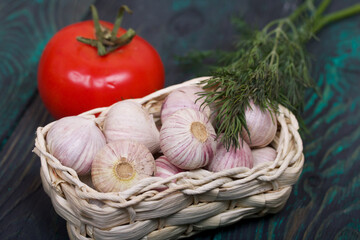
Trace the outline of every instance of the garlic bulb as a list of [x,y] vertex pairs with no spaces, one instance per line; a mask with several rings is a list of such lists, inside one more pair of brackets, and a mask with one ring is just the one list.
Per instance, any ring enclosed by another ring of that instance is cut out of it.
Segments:
[[55,122],[46,135],[47,145],[50,153],[54,156],[65,166],[72,168],[80,175],[84,175],[90,172],[92,162],[94,157],[98,150],[102,148],[106,143],[104,135],[94,122],[95,121],[78,116],[72,116],[70,117],[65,117]]
[[261,148],[252,150],[252,154],[254,159],[254,166],[256,166],[264,162],[268,162],[273,161],[276,159],[277,154],[275,149],[271,147],[263,147],[265,148]]
[[182,170],[171,163],[169,161],[165,156],[161,156],[155,160],[156,168],[156,172],[155,176],[163,178],[166,178],[176,174],[180,172],[182,172]]
[[162,123],[171,115],[175,112],[180,109],[187,108],[191,108],[202,112],[208,117],[210,117],[210,109],[207,105],[201,106],[201,104],[205,101],[201,98],[199,99],[200,96],[196,93],[204,91],[203,89],[197,86],[188,86],[172,91],[165,99],[162,105],[161,112],[161,121]]
[[119,140],[133,140],[143,144],[153,153],[159,151],[159,132],[156,126],[151,114],[137,102],[130,100],[125,100],[117,103],[110,108],[108,112],[104,121],[103,131],[105,135],[107,142],[111,142]]
[[262,111],[259,106],[255,105],[251,100],[250,107],[245,112],[245,116],[248,129],[250,133],[250,138],[245,130],[242,131],[244,140],[248,143],[250,147],[263,147],[271,143],[275,137],[277,129],[277,121],[275,115],[271,116],[268,110]]
[[230,147],[229,151],[225,148],[223,144],[219,142],[216,149],[216,153],[214,157],[206,168],[213,172],[217,172],[228,169],[239,167],[243,167],[252,168],[253,166],[253,158],[250,147],[248,145],[244,140],[240,144],[239,148]]
[[215,140],[216,136],[214,129],[205,115],[199,111],[189,108],[185,108],[177,111],[165,120],[160,131],[160,146],[163,153],[171,163],[180,168],[188,170],[199,168],[205,166],[213,157],[215,153],[216,144]]
[[91,168],[92,181],[96,189],[102,192],[116,192],[123,191],[131,187],[142,179],[154,175],[155,169],[155,161],[150,151],[142,144],[135,141],[122,140],[118,141],[112,142],[104,146],[96,155]]

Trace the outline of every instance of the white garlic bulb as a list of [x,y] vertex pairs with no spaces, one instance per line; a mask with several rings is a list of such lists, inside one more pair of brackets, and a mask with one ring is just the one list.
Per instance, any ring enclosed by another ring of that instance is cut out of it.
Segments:
[[276,118],[274,114],[271,115],[268,110],[262,111],[259,106],[255,105],[251,100],[250,104],[250,108],[248,107],[245,112],[245,116],[248,129],[250,133],[250,139],[245,129],[242,131],[243,139],[248,143],[250,147],[263,147],[271,143],[275,137],[277,129],[277,122]]
[[47,144],[50,153],[54,156],[65,166],[72,168],[80,175],[84,175],[90,172],[92,162],[94,157],[98,150],[102,148],[106,143],[104,135],[94,122],[94,121],[79,116],[63,117],[55,122],[53,126],[49,130],[46,136]]
[[216,146],[216,141],[215,143],[216,134],[214,129],[205,115],[199,111],[189,108],[185,108],[177,111],[166,119],[161,128],[160,133],[160,146],[163,153],[172,164],[182,169],[189,170],[200,168],[205,166],[214,157]]
[[183,171],[183,170],[179,168],[174,165],[168,160],[166,156],[161,156],[155,160],[156,168],[156,172],[155,176],[163,178],[166,178],[176,174]]
[[243,140],[238,148],[230,147],[228,152],[223,144],[219,142],[216,149],[216,153],[214,157],[206,167],[209,170],[213,172],[217,172],[228,169],[239,167],[243,167],[252,168],[253,166],[253,158],[251,150],[247,143]]
[[111,142],[121,140],[133,140],[143,144],[153,153],[159,151],[159,132],[156,126],[152,115],[148,113],[146,109],[142,107],[142,105],[134,101],[130,100],[125,100],[117,103],[110,108],[108,112],[104,121],[103,131],[105,135],[107,142]]
[[196,93],[203,92],[203,89],[197,86],[188,86],[177,89],[171,92],[165,99],[162,105],[161,112],[161,121],[162,123],[171,115],[178,110],[185,108],[191,108],[202,112],[208,117],[210,117],[210,109],[207,105],[201,106],[205,99],[199,98],[200,96]]
[[116,192],[123,191],[131,187],[142,179],[153,176],[156,170],[155,167],[155,161],[150,151],[142,144],[135,141],[121,140],[106,144],[96,155],[91,168],[92,181],[96,189],[102,192]]
[[276,151],[274,148],[270,147],[263,147],[265,148],[254,149],[253,148],[252,153],[254,160],[254,166],[256,166],[262,163],[266,162],[270,162],[275,160],[277,155]]

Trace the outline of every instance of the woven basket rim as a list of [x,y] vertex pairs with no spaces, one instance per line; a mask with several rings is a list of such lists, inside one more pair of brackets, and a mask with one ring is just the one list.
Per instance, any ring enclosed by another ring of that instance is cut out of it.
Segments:
[[[191,173],[189,177],[189,172],[195,172],[202,171],[206,175],[210,173],[214,175],[206,177],[212,179],[216,179],[220,177],[225,177],[230,175],[241,174],[248,175],[245,173],[250,173],[262,166],[259,166],[254,168],[250,169],[244,167],[240,167],[231,169],[224,170],[216,173],[213,173],[204,169],[199,169],[192,171],[187,171],[179,173],[173,176],[169,177],[165,179],[157,177],[151,177],[151,179],[156,180],[155,182],[162,182],[160,183],[170,182],[177,178],[182,176],[186,176],[191,178]],[[199,77],[186,82],[171,86],[160,90],[144,97],[145,98],[130,99],[137,102],[143,104],[154,98],[158,97],[160,95],[165,94],[172,90],[179,88],[183,86],[191,85],[195,85],[206,79],[211,77]],[[44,146],[40,146],[36,142],[35,147],[35,151],[40,154],[44,155],[56,163],[57,166],[61,165],[60,170],[66,171],[73,177],[77,179],[74,182],[80,189],[84,187],[84,185],[80,183],[79,177],[76,172],[72,169],[61,164],[60,161],[50,154],[47,150],[47,148],[44,152]],[[86,117],[92,119],[97,122],[94,115],[98,113],[106,113],[106,110],[110,109],[112,105],[108,107],[98,108],[79,114],[79,116]],[[43,127],[39,127],[37,130],[37,134],[36,141],[40,136],[44,136],[50,128],[57,120],[56,120]],[[129,190],[124,191],[125,193],[130,192],[138,186],[148,185],[150,181],[151,183],[154,182],[147,179],[145,179],[143,184],[140,182],[134,186]],[[281,113],[287,111],[290,115],[292,119],[296,119],[292,113],[284,107],[280,105],[279,108]],[[100,194],[109,195],[118,195],[118,193],[104,193],[96,191]],[[271,168],[273,164],[268,163],[264,163],[265,167]],[[295,130],[298,130],[298,125],[296,120]],[[147,189],[151,188],[151,186],[146,188]],[[302,151],[302,144],[301,149]]]

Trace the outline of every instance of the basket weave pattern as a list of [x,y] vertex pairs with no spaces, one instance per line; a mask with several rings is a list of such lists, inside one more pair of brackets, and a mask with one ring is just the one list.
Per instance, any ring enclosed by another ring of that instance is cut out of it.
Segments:
[[[301,173],[304,161],[302,141],[298,132],[298,123],[292,112],[279,105],[279,114],[277,114],[278,131],[274,140],[271,144],[277,151],[277,156],[274,162],[264,163],[251,169],[241,167],[214,173],[201,169],[179,173],[166,179],[155,177],[144,179],[131,188],[123,192],[115,193],[102,193],[95,190],[89,181],[90,177],[79,177],[73,169],[63,166],[56,158],[49,153],[46,142],[46,134],[54,122],[38,128],[34,151],[41,158],[41,165],[40,174],[45,192],[49,195],[56,212],[67,221],[68,234],[71,239],[173,239],[188,237],[201,231],[235,223],[243,218],[260,217],[268,213],[275,213],[281,210],[285,204],[291,192],[292,186],[297,180]],[[159,122],[161,103],[168,94],[175,89],[190,85],[194,85],[206,77],[192,80],[160,90],[143,98],[136,100],[149,110],[153,115],[155,120]],[[80,114],[93,120],[101,127],[104,118],[109,108],[99,108]],[[158,191],[165,186],[166,190]]]

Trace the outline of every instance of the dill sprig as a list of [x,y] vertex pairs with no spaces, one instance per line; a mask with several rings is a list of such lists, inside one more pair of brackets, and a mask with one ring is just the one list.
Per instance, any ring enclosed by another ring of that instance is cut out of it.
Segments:
[[[231,146],[240,147],[239,137],[243,137],[242,128],[250,135],[245,118],[245,111],[250,105],[251,100],[264,111],[277,111],[279,103],[292,111],[302,123],[300,115],[304,106],[304,93],[307,88],[315,88],[315,84],[310,75],[310,60],[305,44],[322,28],[329,23],[360,13],[360,4],[326,15],[322,15],[332,0],[324,0],[316,7],[313,0],[307,0],[301,5],[288,17],[275,20],[269,23],[261,30],[252,29],[244,26],[242,22],[236,22],[242,30],[242,38],[237,42],[235,51],[227,53],[216,51],[223,56],[222,61],[230,64],[213,71],[211,78],[202,82],[204,90],[211,90],[199,93],[200,97],[204,99],[205,104],[210,105],[215,108],[216,119],[215,119],[218,136],[221,136],[221,141],[228,150]],[[208,52],[195,57],[204,57],[212,55]]]

